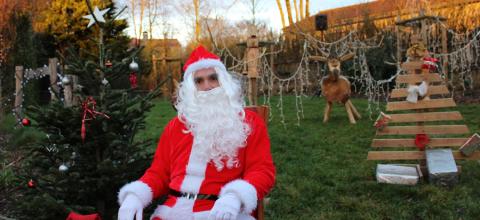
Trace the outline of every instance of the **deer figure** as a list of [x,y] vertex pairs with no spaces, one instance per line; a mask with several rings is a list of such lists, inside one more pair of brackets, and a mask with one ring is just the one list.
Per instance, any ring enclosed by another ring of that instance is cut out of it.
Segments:
[[351,85],[348,79],[341,75],[341,63],[354,57],[354,53],[349,53],[339,57],[335,54],[328,56],[312,56],[311,59],[314,60],[327,63],[328,67],[328,75],[323,78],[321,82],[321,86],[322,94],[326,99],[327,103],[326,107],[324,111],[324,123],[328,122],[330,115],[333,103],[335,102],[340,103],[344,105],[346,109],[350,123],[356,124],[356,120],[360,119],[361,116],[350,100],[351,92]]

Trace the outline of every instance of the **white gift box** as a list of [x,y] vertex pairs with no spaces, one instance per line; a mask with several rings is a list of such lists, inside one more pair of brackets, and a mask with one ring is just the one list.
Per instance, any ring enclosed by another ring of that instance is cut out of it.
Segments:
[[398,164],[378,164],[376,171],[376,178],[378,183],[398,184],[403,185],[416,185],[420,180],[422,176],[421,170],[419,169],[418,165]]

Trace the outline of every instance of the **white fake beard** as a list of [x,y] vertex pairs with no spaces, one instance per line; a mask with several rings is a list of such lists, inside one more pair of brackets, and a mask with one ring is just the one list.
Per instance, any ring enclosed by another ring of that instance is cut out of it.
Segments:
[[241,109],[236,109],[231,105],[228,97],[222,87],[218,87],[208,91],[196,91],[193,103],[183,103],[186,107],[183,112],[188,130],[192,133],[194,139],[192,148],[196,148],[199,158],[213,162],[219,172],[225,167],[230,168],[238,165],[238,159],[237,157],[238,149],[245,146],[247,137],[250,131],[249,125],[243,121]]

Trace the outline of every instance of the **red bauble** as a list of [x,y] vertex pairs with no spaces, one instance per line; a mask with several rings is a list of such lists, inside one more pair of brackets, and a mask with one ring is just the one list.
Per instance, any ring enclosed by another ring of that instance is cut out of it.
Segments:
[[35,188],[36,187],[36,183],[31,179],[27,182],[29,183],[27,184],[29,188]]
[[135,72],[132,72],[129,77],[130,84],[132,89],[134,89],[138,87],[137,82],[137,77]]
[[31,123],[29,119],[27,118],[23,118],[21,122],[23,126],[29,126]]
[[107,60],[105,64],[106,67],[108,68],[112,67],[113,64],[112,63],[110,60]]

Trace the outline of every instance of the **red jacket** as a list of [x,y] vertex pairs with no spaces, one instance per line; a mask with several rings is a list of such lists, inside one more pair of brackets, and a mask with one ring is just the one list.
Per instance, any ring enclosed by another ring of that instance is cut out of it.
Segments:
[[[251,132],[247,139],[247,146],[239,148],[238,155],[239,166],[230,169],[225,167],[222,171],[218,171],[213,163],[205,163],[195,157],[195,148],[192,152],[193,136],[189,133],[185,134],[186,127],[177,117],[170,121],[163,131],[152,163],[140,180],[127,184],[120,190],[119,197],[120,205],[128,193],[133,193],[139,197],[145,207],[154,199],[162,195],[168,194],[169,189],[185,192],[204,194],[213,194],[221,196],[228,191],[232,191],[241,196],[242,210],[238,219],[253,219],[249,215],[256,207],[256,202],[267,194],[273,186],[275,178],[275,169],[270,151],[270,143],[266,126],[262,118],[252,111],[245,109],[245,119],[251,128]],[[153,216],[162,219],[205,219],[214,204],[213,200],[196,200],[169,196],[164,204],[157,207]]]

